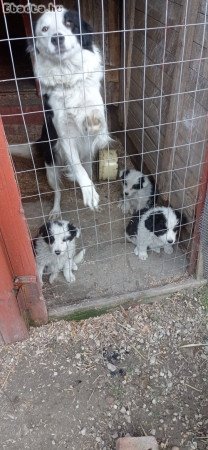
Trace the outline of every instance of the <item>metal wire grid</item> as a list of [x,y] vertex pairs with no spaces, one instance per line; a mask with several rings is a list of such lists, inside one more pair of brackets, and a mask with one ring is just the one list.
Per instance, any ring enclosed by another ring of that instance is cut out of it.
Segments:
[[[102,53],[104,64],[104,103],[106,107],[106,120],[108,112],[108,107],[114,105],[113,101],[108,103],[106,98],[107,87],[105,77],[108,71],[118,70],[123,73],[123,97],[115,104],[123,105],[123,128],[111,132],[112,136],[123,136],[124,155],[120,157],[123,168],[127,168],[129,158],[127,150],[127,137],[129,133],[137,131],[142,133],[140,156],[141,156],[141,171],[148,155],[156,155],[156,169],[153,175],[157,184],[158,176],[165,173],[159,170],[159,155],[161,150],[166,150],[170,147],[163,147],[161,141],[162,128],[168,125],[175,125],[172,148],[174,154],[176,149],[188,147],[187,160],[183,167],[174,167],[175,159],[173,155],[171,167],[168,171],[170,180],[170,191],[159,192],[161,196],[168,196],[169,200],[171,195],[181,191],[182,197],[181,213],[186,207],[195,208],[197,204],[197,194],[200,187],[200,175],[204,162],[204,149],[206,141],[206,129],[200,139],[193,139],[193,131],[198,120],[207,118],[207,114],[197,114],[196,99],[198,93],[206,92],[208,87],[198,87],[200,76],[201,64],[207,60],[208,56],[203,56],[204,46],[206,37],[207,3],[205,7],[204,22],[188,23],[188,12],[189,0],[184,0],[185,14],[182,24],[168,24],[169,0],[165,0],[165,25],[158,27],[148,27],[148,0],[145,0],[145,27],[129,29],[126,25],[126,14],[127,6],[124,0],[122,10],[123,24],[120,30],[109,31],[105,29],[105,12],[104,1],[100,0],[102,19],[102,30],[96,34],[102,36]],[[109,180],[104,184],[106,188],[107,200],[100,206],[108,208],[108,219],[98,224],[97,213],[91,212],[91,223],[87,226],[83,225],[80,213],[85,211],[85,207],[80,207],[77,195],[77,189],[76,185],[67,189],[64,188],[60,191],[73,190],[76,208],[63,209],[61,213],[68,214],[76,213],[78,224],[82,230],[82,237],[87,230],[94,229],[94,240],[86,246],[82,240],[82,246],[90,248],[96,246],[97,251],[93,258],[96,262],[121,257],[131,255],[133,248],[127,244],[124,234],[124,229],[130,218],[121,214],[120,218],[114,218],[114,208],[119,200],[111,198],[111,187],[118,182],[113,182]],[[7,38],[0,41],[1,42],[8,41],[14,77],[1,82],[11,81],[15,82],[21,113],[13,114],[13,117],[21,115],[30,150],[33,143],[30,139],[25,118],[28,115],[43,112],[46,125],[45,113],[43,103],[42,90],[40,84],[42,111],[24,112],[18,82],[26,80],[26,77],[17,77],[15,64],[12,51],[11,42],[16,40],[25,39],[21,37],[11,38],[9,32],[6,13],[4,16]],[[121,33],[123,41],[123,66],[109,69],[105,68],[105,36],[111,33]],[[126,65],[126,36],[129,31],[144,33],[144,59],[141,65]],[[162,62],[151,64],[147,61],[147,31],[158,30],[164,30],[163,51]],[[183,37],[181,58],[176,61],[165,61],[167,38],[167,29],[183,29]],[[33,169],[21,171],[16,171],[16,176],[26,173],[34,172],[37,185],[37,194],[26,196],[22,196],[22,200],[31,199],[38,196],[42,213],[34,216],[27,215],[28,223],[31,229],[34,222],[38,220],[46,223],[48,217],[43,202],[43,196],[52,191],[40,192],[37,171],[41,169],[35,167],[35,162],[31,151]],[[142,98],[126,99],[126,71],[132,69],[143,69],[143,77]],[[187,30],[191,27],[199,27],[203,26],[202,39],[198,58],[185,59],[186,40]],[[177,92],[165,94],[163,87],[165,66],[180,64],[180,74]],[[146,86],[146,70],[151,67],[158,67],[162,69],[160,90],[160,94],[152,96],[148,94]],[[194,90],[181,90],[182,75],[184,64],[198,62],[197,78]],[[135,128],[128,127],[125,107],[135,102],[142,102],[142,125]],[[185,204],[185,193],[191,186],[186,187],[186,181],[189,170],[199,167],[197,181],[191,188],[196,188],[196,196],[190,205]],[[159,123],[147,126],[145,118],[146,102],[159,99]],[[176,96],[176,120],[169,121],[162,121],[162,115],[163,99]],[[194,94],[194,99],[191,117],[179,118],[181,95]],[[145,135],[150,129],[158,128],[159,134],[157,148],[149,151],[145,150]],[[190,121],[190,138],[188,143],[178,144],[177,139],[178,127]],[[184,184],[182,188],[171,189],[173,173],[181,170],[185,168]],[[189,159],[191,148],[197,144],[202,144],[201,158],[198,163],[190,164]],[[109,225],[110,239],[99,240],[99,226]],[[188,239],[184,239],[183,244],[191,244],[194,222],[194,218],[188,222],[190,226],[190,235]],[[121,226],[121,235],[115,238],[113,235],[112,226],[119,222]],[[110,245],[110,253],[108,257],[101,256],[100,245]],[[167,259],[165,255],[160,260],[161,265],[158,273],[159,277],[163,275]],[[113,244],[122,241],[124,245],[119,253],[113,252]],[[171,258],[173,270],[181,256],[175,252]],[[77,1],[80,20],[82,20],[80,0]],[[186,253],[187,259],[191,252],[191,246],[187,245]],[[185,272],[186,261],[183,260],[180,270]],[[30,12],[30,22],[33,31],[32,17]],[[3,113],[2,118],[12,115]],[[138,154],[135,149],[134,157]],[[32,37],[34,43],[34,33]],[[35,49],[35,59],[37,57]]]

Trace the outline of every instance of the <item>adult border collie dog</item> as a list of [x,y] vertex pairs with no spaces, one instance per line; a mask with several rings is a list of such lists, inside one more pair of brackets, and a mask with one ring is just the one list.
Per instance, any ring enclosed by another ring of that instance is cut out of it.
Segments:
[[180,211],[174,210],[170,207],[158,206],[149,209],[145,209],[138,211],[134,215],[130,221],[126,229],[126,238],[135,245],[134,253],[138,256],[140,260],[145,260],[148,258],[147,249],[149,248],[159,254],[162,247],[166,254],[172,254],[173,250],[172,245],[175,243],[181,226],[186,224],[186,220]]
[[[33,54],[35,75],[41,84],[41,91],[44,97],[46,122],[43,127],[41,139],[41,150],[44,154],[47,177],[50,186],[55,191],[54,204],[50,216],[54,217],[60,215],[60,201],[61,195],[59,183],[62,168],[65,167],[65,173],[68,178],[77,182],[81,188],[84,204],[92,209],[97,209],[99,202],[99,196],[92,181],[92,162],[97,150],[106,146],[110,141],[105,116],[103,100],[100,92],[103,75],[103,69],[100,51],[93,43],[92,28],[84,21],[79,22],[79,13],[62,8],[61,10],[47,11],[39,18],[34,26],[34,36],[27,50]],[[27,157],[29,153],[25,146],[15,146],[11,148],[11,154],[20,154]]]

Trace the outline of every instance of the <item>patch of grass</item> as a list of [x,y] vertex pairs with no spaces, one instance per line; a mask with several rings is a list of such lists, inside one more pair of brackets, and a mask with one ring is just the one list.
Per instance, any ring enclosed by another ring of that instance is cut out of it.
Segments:
[[94,309],[82,310],[66,315],[65,315],[62,317],[57,318],[57,320],[76,321],[85,320],[92,317],[98,317],[109,312],[109,309],[107,308],[101,308],[99,309]]
[[202,304],[207,312],[208,312],[208,288],[206,285],[201,291],[199,294],[199,297]]

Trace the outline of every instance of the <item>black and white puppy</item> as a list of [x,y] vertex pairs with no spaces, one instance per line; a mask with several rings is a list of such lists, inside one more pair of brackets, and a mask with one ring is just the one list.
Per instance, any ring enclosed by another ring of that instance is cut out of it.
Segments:
[[[98,149],[105,147],[111,140],[108,133],[103,101],[100,91],[103,78],[103,68],[101,55],[99,49],[93,44],[93,36],[91,27],[84,20],[80,22],[78,12],[62,8],[54,11],[46,11],[37,21],[34,28],[34,36],[28,49],[33,55],[35,77],[40,81],[41,93],[45,95],[46,122],[43,128],[41,139],[43,152],[47,154],[45,161],[48,183],[55,192],[54,205],[49,217],[57,217],[60,213],[60,203],[61,193],[59,183],[61,172],[61,167],[65,166],[65,172],[69,179],[77,182],[81,188],[84,204],[92,209],[98,209],[99,196],[92,181],[92,162]],[[26,156],[30,154],[30,149],[25,146],[10,146],[11,153]],[[51,140],[50,146],[46,143]],[[44,143],[46,147],[44,151]]]
[[120,176],[122,180],[123,186],[123,198],[119,202],[119,206],[124,213],[133,213],[144,208],[153,206],[154,202],[154,184],[150,180],[148,176],[137,170],[134,169],[128,170],[129,169],[120,171]]
[[60,271],[62,271],[67,282],[71,283],[75,281],[75,277],[71,270],[77,271],[77,263],[80,263],[83,259],[85,251],[83,248],[76,256],[75,254],[75,238],[78,238],[80,234],[80,230],[65,220],[49,221],[40,227],[37,237],[33,241],[33,245],[35,253],[38,272],[41,283],[43,274],[45,268],[47,268],[47,273],[50,274],[48,282],[53,283]]
[[130,221],[126,229],[126,238],[136,246],[134,252],[141,260],[145,260],[148,258],[147,249],[149,248],[158,253],[160,253],[160,248],[164,248],[165,253],[172,254],[173,250],[172,246],[176,241],[178,232],[181,225],[181,212],[174,210],[170,207],[159,207],[153,207],[149,209],[144,209],[137,212]]

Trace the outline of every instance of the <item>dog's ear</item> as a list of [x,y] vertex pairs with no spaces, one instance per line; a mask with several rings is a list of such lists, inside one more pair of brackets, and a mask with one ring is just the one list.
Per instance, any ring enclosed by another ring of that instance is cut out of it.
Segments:
[[47,244],[51,243],[52,244],[54,240],[54,237],[52,235],[51,226],[50,222],[46,222],[46,224],[44,224],[39,228],[38,235],[39,236],[43,237],[45,241]]
[[80,229],[77,228],[72,225],[73,224],[68,223],[68,230],[70,234],[70,239],[68,240],[72,241],[76,236],[78,238],[80,235]]
[[26,52],[31,54],[35,52],[35,43],[34,38],[30,37],[32,38],[28,38],[27,41],[27,43]]
[[175,213],[181,227],[182,225],[182,227],[185,226],[187,223],[187,219],[185,215],[184,214],[181,210],[175,210]]
[[137,183],[135,183],[132,187],[132,189],[139,190],[140,190],[146,186],[147,184],[147,182],[144,176],[140,176],[137,181]]
[[38,235],[44,237],[48,234],[48,233],[47,229],[46,224],[44,224],[39,228],[38,233]]
[[119,176],[124,182],[124,178],[129,174],[130,170],[128,169],[124,170],[126,169],[122,169],[121,171],[120,169]]
[[145,221],[145,227],[151,232],[152,232],[157,236],[159,236],[165,233],[166,227],[166,220],[163,213],[161,212],[156,212],[158,213],[153,213],[149,215]]
[[78,228],[76,228],[76,238],[79,238],[81,233],[81,230]]
[[93,35],[87,33],[92,33],[93,31],[92,27],[86,22],[83,19],[81,22],[82,44],[82,47],[85,49],[92,50],[93,40]]
[[77,34],[77,38],[82,46],[83,49],[87,49],[88,50],[93,51],[92,44],[93,46],[93,34],[91,34],[93,31],[92,27],[86,22],[83,20],[80,21],[79,13],[77,11],[67,10],[64,15],[64,23],[68,23],[67,22],[71,23],[71,27],[74,34]]

